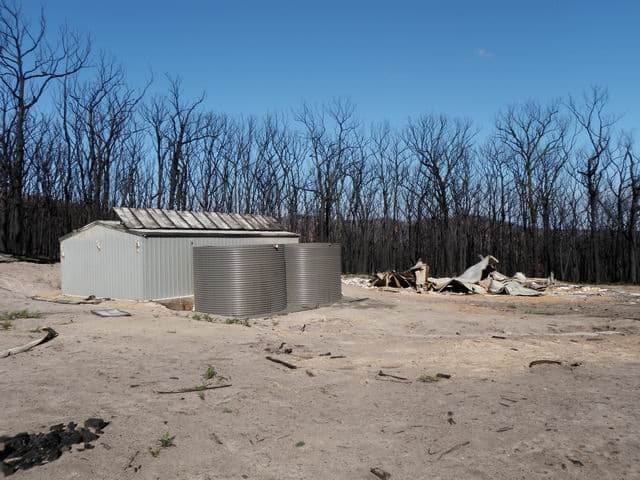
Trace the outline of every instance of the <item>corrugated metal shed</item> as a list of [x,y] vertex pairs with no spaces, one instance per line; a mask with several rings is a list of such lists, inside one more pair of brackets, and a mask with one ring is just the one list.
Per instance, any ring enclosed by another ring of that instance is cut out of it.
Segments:
[[211,212],[189,212],[154,209],[139,209],[117,208],[116,213],[121,221],[99,221],[91,223],[61,238],[61,267],[62,289],[65,294],[144,300],[179,297],[193,294],[193,277],[192,246],[232,246],[298,243],[298,234],[284,231],[275,219],[258,215],[230,214]]
[[143,238],[128,234],[123,230],[116,229],[108,223],[94,222],[61,241],[61,286],[64,293],[74,295],[132,299],[144,299],[143,273],[144,269],[142,244]]

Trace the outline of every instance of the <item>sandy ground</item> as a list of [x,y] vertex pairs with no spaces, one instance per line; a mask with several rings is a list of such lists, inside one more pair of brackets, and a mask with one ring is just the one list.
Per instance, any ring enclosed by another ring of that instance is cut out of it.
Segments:
[[[91,314],[92,305],[63,305],[31,300],[30,295],[56,291],[59,266],[0,263],[0,312],[26,308],[43,312],[43,318],[15,320],[10,330],[0,330],[0,351],[37,338],[36,327],[52,326],[60,337],[28,352],[0,360],[0,435],[44,431],[51,425],[96,416],[111,421],[93,450],[66,452],[57,461],[13,474],[18,479],[377,479],[369,470],[376,466],[390,473],[392,479],[640,479],[640,288],[611,287],[606,292],[524,298],[394,293],[344,286],[345,296],[368,299],[279,317],[253,320],[250,327],[192,320],[188,312],[175,312],[153,303],[109,301],[100,306],[127,309],[133,317],[104,319]],[[197,386],[209,364],[229,380],[232,387],[198,393],[162,395],[155,391]],[[264,359],[284,342],[292,354],[272,354],[300,367],[294,371]],[[156,458],[148,452],[165,432],[175,437],[175,446],[160,450]],[[453,377],[429,384],[415,380],[422,374],[448,373]],[[528,366],[536,359],[562,360],[563,365]],[[377,375],[380,370],[412,381],[404,382]],[[338,359],[318,355],[329,352]]]

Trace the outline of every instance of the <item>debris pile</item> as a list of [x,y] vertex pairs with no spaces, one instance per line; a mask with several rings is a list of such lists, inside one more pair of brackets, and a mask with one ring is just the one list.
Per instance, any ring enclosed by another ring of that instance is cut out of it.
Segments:
[[508,277],[497,271],[496,266],[499,262],[495,257],[489,255],[482,258],[479,262],[465,270],[461,275],[451,278],[429,278],[428,283],[433,290],[440,291],[447,290],[460,293],[501,294],[524,296],[538,296],[554,281],[550,279],[543,284],[526,278],[524,274],[518,272],[512,277]]
[[97,298],[93,295],[89,295],[88,297],[81,297],[71,296],[63,294],[53,294],[49,295],[34,295],[29,298],[34,300],[55,303],[69,305],[80,305],[84,304],[95,305],[102,303],[104,301],[111,300],[108,298]]
[[[495,257],[488,255],[456,277],[444,277],[440,278],[428,277],[424,288],[429,291],[442,292],[446,291],[458,293],[497,294],[524,296],[537,296],[554,283],[553,277],[541,281],[528,278],[519,271],[512,277],[508,277],[497,271],[496,266],[499,262]],[[376,273],[369,282],[372,287],[399,288],[415,288],[419,293],[422,288],[422,284],[417,282],[421,270],[415,267],[423,265],[420,260],[416,265],[409,270],[404,272],[389,271]],[[425,271],[429,271],[428,265]]]
[[430,270],[430,267],[419,258],[415,265],[408,270],[403,272],[389,271],[376,273],[370,282],[372,286],[376,287],[395,288],[415,288],[418,293],[422,293]]
[[412,272],[402,272],[388,271],[384,272],[376,273],[370,282],[372,286],[377,287],[408,288],[412,288],[416,286],[415,278]]
[[343,275],[341,280],[343,284],[363,288],[373,288],[369,277],[360,276],[346,275],[348,276]]
[[48,433],[20,433],[12,437],[0,436],[0,443],[4,445],[0,453],[0,466],[2,473],[6,476],[13,474],[20,469],[24,470],[53,461],[61,456],[63,452],[71,450],[72,445],[84,443],[82,450],[95,448],[91,443],[103,433],[102,429],[110,423],[100,418],[89,418],[84,423],[84,427],[76,428],[77,424],[71,421],[68,425],[60,424],[51,426]]

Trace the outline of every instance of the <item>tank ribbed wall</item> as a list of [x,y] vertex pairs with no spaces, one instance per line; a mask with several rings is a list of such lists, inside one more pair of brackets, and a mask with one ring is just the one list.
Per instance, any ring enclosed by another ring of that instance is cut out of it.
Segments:
[[287,304],[286,293],[285,266],[283,245],[278,246],[258,246],[226,247],[206,246],[193,248],[194,294],[195,310],[199,312],[232,316],[245,316],[264,315],[285,309]]
[[309,308],[324,304],[333,303],[341,299],[341,248],[340,244],[315,243],[302,243],[296,244],[284,245],[286,272],[287,300],[288,306],[294,308]]

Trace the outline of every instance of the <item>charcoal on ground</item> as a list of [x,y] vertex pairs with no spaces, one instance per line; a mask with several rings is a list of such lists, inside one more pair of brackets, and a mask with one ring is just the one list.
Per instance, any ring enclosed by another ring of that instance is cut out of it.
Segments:
[[71,450],[72,445],[84,443],[83,449],[94,449],[92,442],[98,439],[103,430],[109,423],[99,418],[89,418],[84,423],[84,427],[80,427],[72,421],[66,425],[61,423],[50,427],[47,433],[31,433],[23,432],[11,437],[7,436],[0,437],[0,443],[4,445],[0,453],[0,467],[4,475],[8,476],[21,469],[25,470],[55,460],[61,456],[63,452]]

